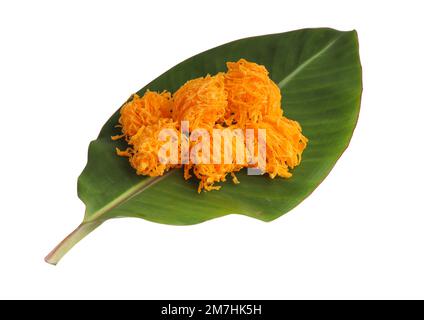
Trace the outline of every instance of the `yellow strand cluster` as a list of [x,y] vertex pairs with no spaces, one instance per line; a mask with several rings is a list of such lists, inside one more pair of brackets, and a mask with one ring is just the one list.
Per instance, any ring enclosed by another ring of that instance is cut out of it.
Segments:
[[[161,93],[148,91],[141,97],[136,94],[122,107],[119,122],[122,129],[122,135],[111,137],[114,139],[125,138],[129,146],[125,151],[117,150],[118,155],[129,157],[130,163],[138,175],[159,176],[172,168],[181,167],[181,135],[178,134],[179,164],[163,164],[159,158],[159,150],[166,142],[159,139],[160,130],[167,128],[181,132],[181,121],[188,121],[190,132],[196,129],[205,129],[213,138],[213,129],[243,129],[266,129],[266,172],[272,178],[277,176],[288,178],[292,175],[290,170],[301,163],[301,155],[307,144],[307,138],[303,135],[299,123],[284,117],[281,107],[281,93],[279,87],[268,77],[268,72],[264,66],[241,59],[237,62],[227,62],[227,73],[219,73],[214,76],[209,75],[188,81],[172,95],[165,91]],[[192,159],[184,166],[184,178],[189,179],[193,174],[199,181],[198,191],[220,189],[215,183],[225,181],[229,172],[234,183],[239,183],[234,173],[252,165],[247,162],[237,163],[236,155],[239,147],[233,138],[231,146],[233,150],[232,162],[224,164],[215,164],[193,163]],[[221,144],[221,155],[223,155],[225,146]],[[190,151],[195,142],[189,141]],[[213,152],[213,143],[211,143],[211,155]],[[259,142],[255,136],[255,145]]]

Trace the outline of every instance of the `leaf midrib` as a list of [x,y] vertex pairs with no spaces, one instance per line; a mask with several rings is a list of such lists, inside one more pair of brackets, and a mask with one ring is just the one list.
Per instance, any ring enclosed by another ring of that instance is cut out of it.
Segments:
[[286,76],[278,83],[278,87],[281,89],[288,83],[298,74],[309,65],[312,63],[326,52],[338,41],[341,36],[342,35],[340,35],[335,38],[327,45],[302,63]]
[[[86,222],[94,221],[101,218],[105,214],[110,211],[118,207],[124,203],[128,201],[137,195],[168,176],[172,171],[170,171],[159,177],[151,177],[144,179],[130,188],[119,196],[101,208],[91,215],[88,219],[84,219],[85,223]],[[281,89],[286,85],[297,75],[308,66],[329,50],[339,39],[342,36],[340,35],[334,39],[327,45],[312,56],[303,62],[286,76],[278,83],[278,87]]]
[[94,221],[101,218],[104,214],[118,207],[129,200],[158,182],[166,177],[174,171],[169,171],[162,176],[156,177],[149,177],[142,180],[117,197],[101,208],[92,214],[88,219],[84,219],[84,222],[89,222]]

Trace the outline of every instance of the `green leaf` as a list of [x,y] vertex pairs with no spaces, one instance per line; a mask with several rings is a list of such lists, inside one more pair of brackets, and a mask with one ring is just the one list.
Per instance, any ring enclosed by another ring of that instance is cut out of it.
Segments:
[[85,216],[81,225],[45,258],[47,262],[54,264],[77,242],[106,220],[117,217],[136,217],[160,223],[178,225],[189,225],[230,214],[242,214],[265,221],[271,221],[292,209],[308,196],[328,174],[349,143],[358,118],[362,88],[362,82],[357,35],[355,31],[345,32],[323,28],[319,29],[306,29],[283,33],[241,39],[209,50],[184,61],[163,74],[139,91],[141,95],[148,89],[161,91],[165,89],[174,92],[189,79],[226,70],[225,63],[243,58],[264,65],[270,71],[270,76],[281,88],[283,97],[282,106],[286,117],[299,121],[304,133],[309,139],[309,144],[303,155],[303,161],[294,171],[293,177],[289,179],[276,178],[272,179],[265,176],[247,176],[244,171],[238,175],[241,184],[225,183],[220,191],[205,192],[200,194],[196,192],[197,180],[184,181],[181,170],[173,170],[159,178],[137,176],[126,159],[115,155],[115,146],[125,147],[124,142],[112,141],[110,137],[120,133],[115,126],[118,122],[119,110],[104,125],[97,140],[90,143],[88,154],[88,163],[78,180],[78,194],[86,206]]

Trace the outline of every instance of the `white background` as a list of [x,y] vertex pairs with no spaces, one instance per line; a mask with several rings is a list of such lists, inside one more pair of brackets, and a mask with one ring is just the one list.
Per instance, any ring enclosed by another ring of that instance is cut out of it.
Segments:
[[[424,298],[423,122],[424,108],[423,71],[423,10],[421,1],[171,1],[17,1],[1,1],[0,12],[1,200],[0,207],[0,298],[272,298]],[[49,250],[82,220],[84,208],[76,194],[76,179],[85,165],[88,142],[95,138],[103,124],[128,96],[183,59],[220,44],[243,37],[288,31],[305,27],[331,27],[342,30],[356,29],[359,35],[364,87],[360,119],[350,147],[321,186],[297,208],[272,223],[265,223],[242,216],[229,216],[195,226],[183,227],[166,226],[135,219],[121,219],[106,223],[77,245],[55,268],[42,260]]]

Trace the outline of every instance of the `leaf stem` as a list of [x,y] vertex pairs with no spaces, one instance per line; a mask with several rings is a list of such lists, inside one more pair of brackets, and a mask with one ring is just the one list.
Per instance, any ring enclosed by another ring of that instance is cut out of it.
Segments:
[[45,261],[50,264],[56,265],[63,256],[76,244],[103,223],[105,221],[93,221],[87,222],[81,224],[63,240],[45,257]]

